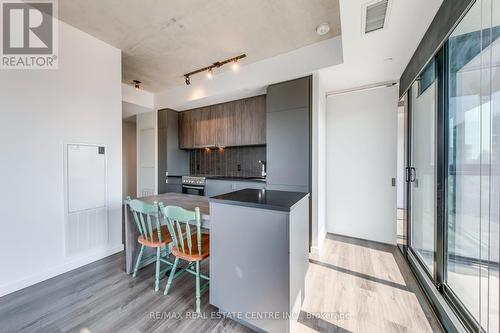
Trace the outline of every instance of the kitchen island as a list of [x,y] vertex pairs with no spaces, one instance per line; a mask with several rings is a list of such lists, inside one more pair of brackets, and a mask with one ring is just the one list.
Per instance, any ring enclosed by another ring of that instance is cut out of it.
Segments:
[[[166,193],[162,194],[138,198],[138,199],[148,203],[161,202],[165,205],[169,205],[178,206],[192,211],[197,207],[199,207],[203,226],[207,226],[209,222],[209,203],[207,197],[200,196],[177,193]],[[137,240],[138,236],[138,231],[133,219],[133,217],[128,206],[124,204],[125,228],[125,241],[126,263],[126,272],[130,275],[132,272],[139,249]],[[145,247],[145,257],[153,253],[155,251]],[[147,261],[143,265],[149,264]]]
[[219,311],[259,331],[276,332],[291,332],[299,314],[304,297],[306,275],[308,267],[309,239],[309,194],[305,193],[254,189],[241,190],[209,198],[211,223],[210,234],[210,303],[218,307]]

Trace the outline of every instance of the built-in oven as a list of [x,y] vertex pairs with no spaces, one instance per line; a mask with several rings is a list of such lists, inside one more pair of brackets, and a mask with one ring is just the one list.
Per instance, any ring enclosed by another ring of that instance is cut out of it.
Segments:
[[204,196],[205,194],[205,177],[197,176],[183,176],[182,179],[182,193],[194,195]]

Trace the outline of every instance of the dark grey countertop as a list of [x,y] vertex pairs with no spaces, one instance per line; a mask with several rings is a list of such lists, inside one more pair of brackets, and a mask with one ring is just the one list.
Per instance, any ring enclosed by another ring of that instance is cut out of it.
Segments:
[[226,180],[245,181],[251,181],[262,182],[266,182],[266,178],[264,177],[254,177],[234,176],[206,176],[206,179],[221,180]]
[[209,198],[209,202],[221,203],[241,206],[258,208],[282,211],[289,211],[301,200],[306,197],[309,197],[309,193],[295,192],[258,189],[243,189],[241,190]]

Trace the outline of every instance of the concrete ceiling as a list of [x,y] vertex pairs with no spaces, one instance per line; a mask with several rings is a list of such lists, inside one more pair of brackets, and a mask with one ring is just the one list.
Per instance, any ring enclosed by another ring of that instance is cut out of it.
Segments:
[[441,4],[443,0],[390,0],[390,7],[387,24],[384,29],[367,34],[362,33],[362,7],[370,0],[340,0],[342,39],[342,44],[344,55],[344,63],[320,70],[320,77],[327,91],[340,91],[365,86],[376,83],[399,80],[402,73],[416,49]]
[[[246,53],[248,57],[242,61],[242,66],[284,53],[340,35],[340,17],[338,0],[209,0],[166,1],[161,0],[61,0],[59,4],[59,16],[61,20],[122,50],[123,54],[123,82],[129,83],[135,79],[142,81],[144,89],[153,92],[163,91],[184,83],[183,74],[208,65],[214,62]],[[317,35],[315,29],[321,22],[328,22],[331,26],[330,32],[322,36]],[[217,71],[229,70],[230,66],[226,67]],[[202,79],[202,74],[192,80]]]

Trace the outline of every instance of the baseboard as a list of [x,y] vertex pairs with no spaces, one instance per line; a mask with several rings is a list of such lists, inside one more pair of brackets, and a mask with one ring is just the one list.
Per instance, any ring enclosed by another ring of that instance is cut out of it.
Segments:
[[105,247],[90,251],[82,255],[76,256],[63,264],[38,273],[33,274],[13,283],[0,286],[0,297],[1,297],[25,288],[54,277],[80,267],[114,254],[123,251],[124,247],[122,243],[118,245]]
[[317,244],[317,246],[311,246],[310,251],[311,255],[312,254],[318,255],[321,250],[322,247],[326,238],[327,233],[326,232],[322,232],[318,237]]
[[310,251],[310,253],[315,255],[319,255],[320,249],[319,247],[315,246],[311,246]]
[[397,246],[396,235],[394,241],[376,240],[378,239],[369,238],[361,236],[362,237],[355,235],[333,232],[330,232],[330,231],[326,233],[329,234],[344,237],[361,240],[364,241],[368,241],[385,245]]

